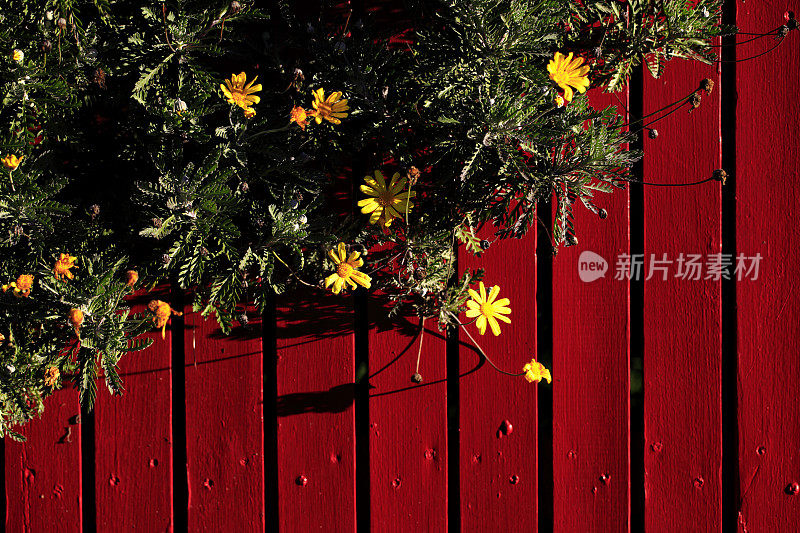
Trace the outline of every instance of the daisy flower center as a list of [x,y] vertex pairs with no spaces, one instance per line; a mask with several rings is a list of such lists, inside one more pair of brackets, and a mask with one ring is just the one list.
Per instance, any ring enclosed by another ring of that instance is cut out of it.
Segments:
[[552,76],[553,81],[554,81],[558,84],[562,84],[566,83],[571,79],[568,73],[562,70],[557,70]]
[[388,192],[390,191],[386,191],[379,195],[376,200],[379,205],[385,207],[392,205],[393,196]]
[[235,90],[231,92],[231,94],[232,98],[237,105],[241,106],[245,106],[247,105],[245,99],[246,95],[243,93],[236,90]]
[[325,116],[329,116],[332,112],[332,106],[322,102],[320,102],[317,106],[318,111],[320,115]]
[[493,308],[492,304],[487,303],[483,303],[482,305],[481,303],[480,310],[481,314],[486,315],[492,315],[493,313]]
[[346,263],[340,263],[337,269],[337,274],[342,278],[349,278],[354,269],[350,264]]

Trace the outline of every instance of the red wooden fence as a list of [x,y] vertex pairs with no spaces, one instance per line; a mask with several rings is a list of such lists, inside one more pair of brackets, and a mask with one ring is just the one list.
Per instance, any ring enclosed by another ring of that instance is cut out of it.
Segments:
[[[534,354],[553,368],[553,386],[535,386],[494,373],[465,339],[446,335],[426,322],[420,385],[412,382],[420,324],[414,319],[384,322],[379,294],[337,297],[318,291],[280,296],[262,321],[255,318],[229,338],[186,308],[185,319],[174,319],[167,340],[121,363],[127,391],[122,399],[100,394],[94,413],[80,413],[75,391],[61,390],[49,400],[45,414],[22,429],[28,443],[4,442],[4,521],[7,531],[447,531],[692,531],[791,532],[800,524],[800,351],[798,231],[794,216],[800,212],[794,193],[800,167],[797,119],[800,114],[800,35],[794,30],[777,52],[750,61],[707,66],[675,61],[660,80],[645,76],[621,96],[590,95],[595,106],[619,103],[635,115],[651,112],[691,92],[703,77],[716,81],[716,88],[693,113],[678,112],[656,125],[658,138],[643,137],[644,159],[636,170],[652,183],[693,182],[724,166],[730,175],[726,186],[713,181],[693,188],[637,186],[597,200],[611,215],[605,220],[579,208],[576,220],[580,242],[551,258],[535,231],[522,240],[494,243],[480,258],[461,254],[459,268],[482,266],[512,301],[512,323],[483,348],[508,369],[518,369]],[[727,16],[747,32],[773,30],[786,5],[764,1],[727,5]],[[677,275],[691,253],[700,255],[704,268],[718,254],[732,254],[729,278],[702,275],[696,280]],[[588,249],[608,261],[606,277],[587,283],[578,276],[580,255]],[[643,254],[642,276],[636,280],[617,275],[620,260],[627,255]],[[735,280],[738,255],[760,256],[759,271]],[[739,59],[759,53],[758,43],[736,50]]]

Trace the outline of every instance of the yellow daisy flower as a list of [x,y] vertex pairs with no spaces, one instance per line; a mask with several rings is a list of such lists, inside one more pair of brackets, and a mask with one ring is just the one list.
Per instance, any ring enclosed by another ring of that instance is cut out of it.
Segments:
[[554,58],[548,63],[547,68],[550,79],[557,83],[564,91],[564,99],[568,102],[572,101],[573,95],[573,88],[582,93],[589,87],[590,83],[587,75],[590,69],[589,65],[583,65],[584,59],[579,57],[573,59],[573,54],[571,51],[566,57],[559,52],[556,52]]
[[538,383],[544,378],[549,383],[551,383],[551,373],[545,366],[538,362],[533,358],[530,362],[525,364],[523,368],[524,376],[527,381]]
[[303,107],[294,106],[291,113],[290,123],[294,122],[304,131],[308,123],[309,115]]
[[226,79],[224,84],[220,84],[221,89],[228,102],[232,105],[237,105],[246,111],[251,106],[260,102],[260,97],[252,93],[260,92],[263,89],[261,84],[253,85],[257,79],[257,76],[246,84],[247,78],[245,73],[241,71],[240,75],[232,74],[230,79]]
[[32,288],[34,277],[28,274],[23,274],[18,277],[16,281],[2,286],[3,293],[5,292],[10,288],[12,289],[15,296],[20,298],[29,296]]
[[17,169],[21,162],[24,156],[17,157],[17,156],[13,154],[9,154],[4,157],[0,161],[7,170],[13,171]]
[[390,226],[394,218],[404,218],[407,209],[410,210],[414,205],[410,198],[414,197],[417,193],[405,191],[407,180],[398,173],[394,174],[388,186],[381,172],[376,170],[373,178],[369,176],[364,177],[366,183],[360,186],[361,191],[369,196],[357,202],[363,214],[370,214],[370,223],[375,224],[379,222],[386,227]]
[[565,103],[564,99],[561,95],[557,95],[554,102],[555,106],[559,108],[564,107]]
[[54,274],[57,279],[62,279],[65,277],[68,279],[73,279],[74,275],[70,269],[77,268],[74,263],[78,258],[67,254],[61,253],[59,258],[56,262],[53,270]]
[[323,87],[313,91],[314,99],[313,105],[314,111],[310,113],[318,125],[324,119],[334,124],[341,124],[340,119],[349,116],[344,112],[349,110],[346,99],[341,99],[342,93],[340,92],[331,93],[326,99]]
[[477,317],[476,325],[481,335],[485,335],[487,322],[495,336],[500,335],[500,328],[497,319],[501,320],[507,323],[511,322],[510,318],[504,315],[510,314],[511,310],[507,307],[510,302],[508,298],[505,298],[495,301],[500,291],[499,286],[492,286],[487,299],[486,290],[482,281],[479,284],[479,293],[472,289],[467,290],[472,299],[466,302],[467,308],[466,315],[469,319]]
[[21,63],[24,59],[24,52],[18,49],[14,49],[12,53],[12,59],[14,62]]
[[359,284],[367,289],[371,287],[371,280],[370,276],[357,270],[357,268],[363,266],[364,262],[360,257],[360,252],[352,251],[348,257],[346,253],[346,247],[344,243],[339,243],[337,248],[329,251],[328,255],[337,267],[336,272],[325,278],[325,287],[328,288],[333,284],[332,291],[335,294],[339,294],[347,282],[354,290]]

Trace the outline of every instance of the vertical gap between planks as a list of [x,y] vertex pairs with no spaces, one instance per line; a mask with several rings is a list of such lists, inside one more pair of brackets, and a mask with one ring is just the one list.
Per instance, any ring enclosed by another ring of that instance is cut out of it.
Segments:
[[[643,313],[644,305],[644,280],[631,278],[630,282],[630,374],[631,378],[630,395],[630,523],[632,531],[644,531],[645,500],[644,481],[644,378],[643,373],[644,327]],[[630,183],[630,255],[644,254],[644,213],[643,206],[644,194],[642,185]],[[629,86],[629,123],[633,124],[643,115],[643,66],[633,71]],[[630,146],[631,150],[643,150],[643,130],[636,135]],[[632,169],[634,177],[647,180],[643,173],[643,159],[634,164]]]
[[264,473],[265,507],[264,511],[266,530],[275,532],[279,531],[279,491],[277,437],[278,422],[277,415],[277,323],[276,300],[275,294],[271,293],[265,307],[262,317],[262,360],[263,394],[264,402],[263,406],[264,458]]
[[[461,531],[461,499],[460,460],[461,456],[460,447],[460,402],[459,349],[459,326],[447,328],[446,337],[446,374],[447,378],[446,397],[447,406],[448,480],[448,531]],[[450,283],[457,283],[460,268],[458,262],[458,246],[455,244],[453,252],[455,263]]]
[[6,464],[5,443],[5,439],[10,438],[7,434],[4,438],[0,439],[0,478],[4,480],[0,485],[0,530],[5,531],[7,520],[7,506],[6,483]]
[[354,292],[354,310],[355,326],[354,331],[355,397],[354,401],[355,415],[356,461],[355,469],[356,505],[356,529],[358,533],[367,533],[371,530],[370,517],[370,474],[369,417],[369,369],[368,312],[367,308],[368,293],[365,289]]
[[[371,527],[370,445],[369,426],[370,421],[369,410],[369,323],[368,309],[369,292],[365,289],[360,289],[353,292],[354,316],[354,387],[355,445],[355,469],[356,531],[360,533],[370,533]],[[366,174],[365,164],[366,154],[362,153],[352,162],[352,190],[351,195],[352,211],[358,217],[361,211],[357,206],[359,190],[359,179]],[[363,11],[358,7],[362,3],[354,2],[354,14]],[[369,257],[365,257],[365,262],[369,263]]]
[[[172,418],[173,488],[173,523],[175,531],[185,531],[188,526],[188,489],[187,466],[186,429],[186,413],[185,360],[184,317],[172,316],[171,321],[172,390]],[[185,305],[183,292],[176,283],[172,285],[170,298],[174,309],[184,309]]]
[[[721,280],[721,327],[722,331],[721,352],[722,430],[722,531],[735,531],[737,527],[739,493],[738,444],[737,336],[736,285],[735,277]],[[722,63],[720,76],[721,122],[721,164],[729,175],[727,183],[722,189],[722,214],[721,219],[722,241],[722,253],[735,257],[736,247],[736,64],[731,61],[737,56],[734,45],[721,48]],[[726,0],[723,7],[722,24],[736,24],[736,3],[732,0]],[[734,35],[723,39],[722,43],[733,43],[737,39]]]
[[[542,229],[535,226],[531,229],[537,231],[537,247],[536,251],[537,271],[536,303],[537,319],[536,323],[537,331],[536,359],[554,372],[559,372],[553,366],[553,291],[552,287],[553,271],[553,244],[551,240],[552,230],[552,205],[550,199],[537,204],[537,218],[542,221]],[[538,424],[537,460],[538,464],[538,533],[552,532],[554,527],[553,438],[553,387],[543,383],[537,384]],[[545,219],[539,218],[541,213],[547,214]]]
[[96,505],[95,472],[96,468],[95,461],[95,420],[93,412],[81,406],[81,495],[82,530],[90,532],[96,531]]

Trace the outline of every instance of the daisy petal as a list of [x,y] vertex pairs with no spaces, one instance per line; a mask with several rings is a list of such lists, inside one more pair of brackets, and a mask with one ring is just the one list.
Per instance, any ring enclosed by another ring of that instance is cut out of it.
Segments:
[[488,322],[492,331],[492,332],[495,336],[499,336],[500,334],[500,328],[498,323],[496,319],[492,316],[488,317]]
[[482,315],[477,318],[477,319],[475,323],[476,327],[477,327],[480,334],[484,335],[486,331],[487,321],[486,317]]

